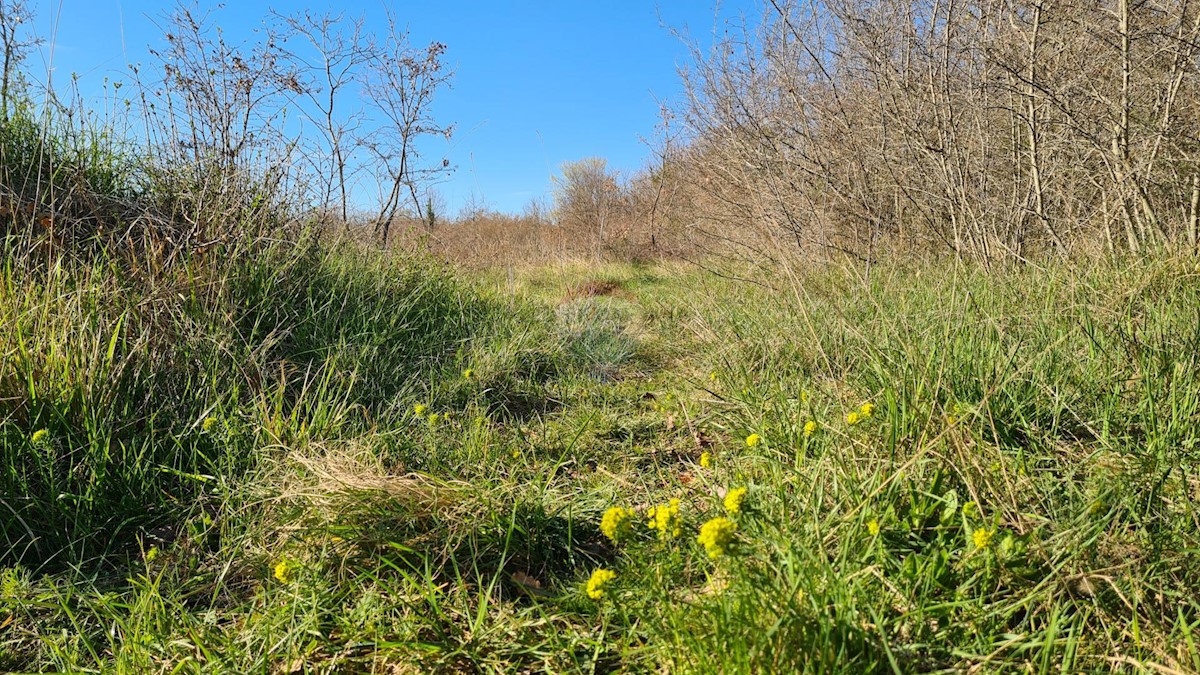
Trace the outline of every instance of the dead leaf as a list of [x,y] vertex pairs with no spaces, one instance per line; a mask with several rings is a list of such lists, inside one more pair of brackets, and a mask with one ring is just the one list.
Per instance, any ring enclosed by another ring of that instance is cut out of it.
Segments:
[[517,571],[511,575],[511,579],[519,588],[532,595],[542,597],[550,597],[552,594],[543,589],[542,584],[539,580],[521,571]]

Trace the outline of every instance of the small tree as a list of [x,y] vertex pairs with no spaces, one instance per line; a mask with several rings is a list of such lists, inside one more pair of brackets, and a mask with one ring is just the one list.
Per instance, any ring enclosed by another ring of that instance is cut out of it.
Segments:
[[453,75],[442,60],[447,45],[434,41],[423,49],[411,47],[407,31],[399,26],[394,16],[389,13],[387,37],[371,59],[364,73],[362,83],[371,111],[379,115],[382,125],[362,143],[375,157],[383,173],[380,177],[380,203],[374,231],[382,244],[386,245],[391,224],[404,201],[410,201],[420,219],[425,220],[424,207],[419,197],[419,186],[430,183],[437,175],[449,172],[450,166],[446,159],[429,166],[420,166],[419,140],[428,136],[450,138],[454,126],[441,124],[432,117],[431,104],[437,91],[448,85]]
[[555,190],[554,197],[555,218],[564,227],[580,230],[595,238],[598,251],[604,246],[610,225],[620,198],[620,192],[615,175],[609,173],[605,158],[593,157],[565,163],[560,167],[561,175],[554,177]]
[[343,100],[358,81],[363,67],[370,61],[373,50],[373,39],[363,31],[363,18],[356,18],[348,21],[340,14],[313,14],[307,11],[291,16],[275,15],[282,25],[281,36],[282,52],[295,67],[302,86],[300,92],[311,106],[301,106],[301,113],[316,126],[322,137],[323,147],[311,155],[314,170],[321,183],[321,206],[327,209],[333,206],[335,196],[343,222],[348,222],[349,192],[356,135],[363,121],[362,107],[355,101],[349,101],[355,106],[349,115],[345,115]]

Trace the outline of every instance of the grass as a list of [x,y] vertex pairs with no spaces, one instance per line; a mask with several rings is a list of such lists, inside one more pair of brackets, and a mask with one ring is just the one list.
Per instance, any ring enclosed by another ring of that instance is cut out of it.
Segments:
[[[458,277],[421,257],[385,257],[333,246],[295,245],[180,270],[169,288],[125,280],[103,262],[59,265],[32,277],[10,263],[0,285],[0,317],[7,333],[0,355],[0,522],[6,542],[0,579],[0,670],[151,672],[685,671],[692,672],[1190,672],[1200,670],[1196,493],[1200,284],[1190,260],[1048,270],[882,265],[866,279],[855,268],[831,266],[740,283],[676,266],[545,266],[507,275]],[[603,514],[616,505],[634,513],[614,542],[599,530]],[[708,549],[696,540],[704,523],[723,517],[726,537]],[[648,510],[680,500],[662,530],[647,528]],[[615,573],[592,598],[584,587],[597,568]],[[725,497],[745,487],[741,506],[730,513]]]

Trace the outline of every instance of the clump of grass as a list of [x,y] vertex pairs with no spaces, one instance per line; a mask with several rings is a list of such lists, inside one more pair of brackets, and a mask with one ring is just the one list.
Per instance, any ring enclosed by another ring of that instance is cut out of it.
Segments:
[[614,299],[594,297],[585,297],[564,303],[557,310],[558,327],[568,356],[576,366],[595,378],[608,379],[615,377],[620,367],[632,358],[636,350],[636,339],[629,333],[632,313],[628,303]]

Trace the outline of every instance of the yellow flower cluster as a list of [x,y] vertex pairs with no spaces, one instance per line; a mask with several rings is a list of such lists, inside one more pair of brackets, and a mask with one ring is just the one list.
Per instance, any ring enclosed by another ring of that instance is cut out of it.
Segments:
[[878,520],[873,518],[866,525],[869,534],[873,537],[878,536],[881,530]]
[[990,546],[996,531],[983,528],[979,528],[973,531],[972,537],[973,543],[977,549],[985,549]]
[[621,507],[611,507],[603,514],[600,526],[601,531],[604,535],[615,543],[630,531],[635,514],[632,510]]
[[875,405],[870,402],[865,402],[857,409],[847,414],[846,419],[846,425],[853,426],[873,416]]
[[207,433],[211,432],[218,422],[217,418],[212,416],[208,416],[202,421],[201,428],[203,432]]
[[613,571],[602,568],[597,568],[591,575],[586,585],[586,592],[589,598],[596,600],[602,599],[605,595],[604,586],[617,576]]
[[711,453],[707,452],[703,452],[700,457],[699,463],[702,468],[708,469],[712,467],[712,458]]
[[758,433],[752,433],[746,437],[745,442],[747,446],[753,448],[760,444],[762,439]]
[[419,417],[423,417],[428,408],[427,404],[419,403],[414,405],[413,410],[415,415]]
[[682,531],[682,524],[679,514],[680,499],[674,498],[665,504],[661,504],[651,507],[647,512],[648,521],[647,525],[649,529],[658,531],[659,538],[664,540],[679,537]]
[[704,545],[708,556],[714,559],[724,555],[733,540],[736,524],[727,518],[719,517],[710,520],[703,524],[697,537],[697,542]]
[[809,420],[804,424],[803,431],[803,435],[807,438],[812,436],[817,430],[818,426],[815,420]]
[[295,574],[298,570],[298,566],[291,561],[285,558],[276,563],[273,569],[273,576],[280,582],[284,584],[289,584],[295,579]]
[[462,376],[466,379],[471,379],[474,374],[473,368],[468,368],[462,371]]
[[37,445],[47,441],[49,437],[49,431],[45,428],[36,430],[31,436],[30,440],[32,444]]
[[723,503],[725,509],[730,515],[735,515],[741,512],[747,488],[743,487],[738,487],[728,491],[724,498]]

